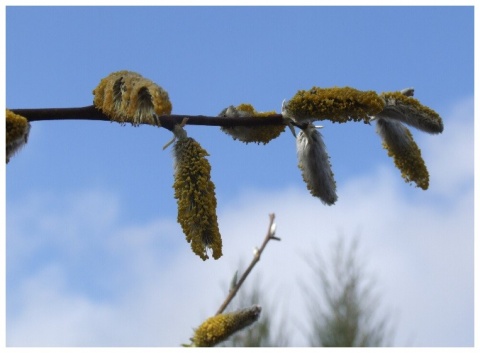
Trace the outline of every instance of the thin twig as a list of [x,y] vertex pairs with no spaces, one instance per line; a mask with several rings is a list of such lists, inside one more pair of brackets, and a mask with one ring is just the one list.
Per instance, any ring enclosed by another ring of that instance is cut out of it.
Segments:
[[[181,123],[184,118],[188,118],[187,125],[222,126],[243,126],[276,125],[287,125],[281,114],[274,114],[260,119],[251,117],[226,117],[195,115],[174,115],[166,115],[158,116],[161,126],[172,131],[174,125]],[[111,121],[111,118],[92,105],[90,106],[75,108],[49,108],[27,109],[9,109],[13,112],[26,118],[29,122],[38,121],[63,120],[86,120]]]
[[260,248],[256,250],[253,259],[248,267],[242,275],[237,283],[232,287],[230,289],[228,296],[217,311],[215,315],[221,314],[232,300],[235,296],[245,280],[255,265],[259,262],[261,255],[267,244],[271,240],[275,240],[280,241],[281,239],[275,236],[275,227],[274,223],[275,215],[273,213],[269,215],[270,219],[268,230],[265,238]]

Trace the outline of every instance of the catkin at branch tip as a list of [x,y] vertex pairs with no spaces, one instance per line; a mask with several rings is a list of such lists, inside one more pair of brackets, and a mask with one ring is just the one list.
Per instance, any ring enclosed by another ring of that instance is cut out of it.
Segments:
[[362,121],[368,123],[371,117],[382,111],[384,104],[384,100],[378,96],[376,92],[372,91],[360,91],[350,87],[342,87],[324,88],[314,87],[309,90],[300,90],[287,102],[282,113],[285,118],[290,118],[299,123],[318,120],[330,120],[337,123],[343,123],[349,121]]
[[[264,126],[254,126],[250,127],[244,126],[237,126],[221,127],[222,131],[232,136],[234,140],[239,140],[246,143],[254,142],[259,144],[261,143],[266,144],[280,135],[285,129],[285,125],[268,125]],[[263,112],[257,112],[251,104],[241,104],[236,107],[232,106],[224,109],[218,116],[231,118],[238,117],[251,117],[260,119],[266,117],[277,114],[275,111]]]
[[382,112],[378,113],[376,118],[386,118],[400,121],[425,132],[435,134],[443,132],[444,127],[443,122],[438,113],[428,107],[423,105],[415,98],[408,96],[401,92],[385,92],[380,95],[385,100],[385,106]]
[[160,125],[157,116],[170,114],[172,110],[172,105],[169,99],[168,93],[155,83],[134,72],[124,70],[115,72],[102,79],[97,87],[93,90],[95,107],[99,109],[113,121],[124,123],[129,122],[135,126],[141,124]]
[[23,146],[27,143],[30,130],[30,124],[26,118],[22,116],[18,115],[7,109],[6,110],[6,163],[9,163],[11,157]]
[[175,161],[174,187],[178,208],[178,215],[177,219],[182,228],[187,240],[191,245],[193,252],[204,260],[208,259],[207,248],[211,249],[213,258],[218,260],[222,255],[222,241],[218,226],[216,211],[216,207],[217,203],[215,195],[215,187],[210,177],[211,166],[206,158],[208,154],[200,145],[198,142],[184,134],[183,137],[177,138],[173,149]]
[[217,315],[209,318],[205,321],[196,329],[193,338],[191,339],[193,347],[212,347],[220,343],[235,333],[257,321],[261,312],[261,307],[255,304],[254,306],[229,313]]
[[383,142],[383,146],[387,151],[389,156],[393,158],[395,164],[402,174],[402,176],[406,182],[414,182],[419,187],[424,190],[428,189],[429,185],[429,174],[419,148],[415,142],[411,133],[403,124],[395,120],[379,118],[377,121],[377,131],[382,138]]
[[307,187],[313,196],[318,197],[325,205],[332,205],[337,201],[336,188],[336,184],[332,170],[328,154],[320,133],[312,124],[310,124],[298,134],[296,142],[297,149],[298,165],[302,172],[302,176],[307,185]]

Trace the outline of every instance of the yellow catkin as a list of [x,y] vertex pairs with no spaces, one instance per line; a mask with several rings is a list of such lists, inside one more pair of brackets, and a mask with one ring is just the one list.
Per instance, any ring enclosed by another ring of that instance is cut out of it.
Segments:
[[434,134],[443,132],[444,127],[443,122],[439,114],[430,108],[421,104],[418,100],[412,97],[404,95],[402,92],[385,92],[380,95],[385,101],[385,110],[379,114],[379,117],[383,117],[395,119],[403,122],[411,126],[426,132]]
[[156,116],[171,114],[172,106],[167,92],[153,82],[134,72],[124,70],[113,73],[102,79],[97,87],[93,90],[94,98],[94,105],[113,120],[122,123],[130,122],[134,126],[141,124],[160,125]]
[[256,305],[249,308],[225,314],[221,314],[211,317],[202,323],[195,331],[192,341],[192,346],[199,347],[212,347],[220,343],[235,333],[257,321],[260,315],[261,307]]
[[30,129],[30,124],[26,118],[22,116],[18,115],[7,109],[6,112],[6,163],[9,163],[10,159],[21,147],[27,143]]
[[382,119],[378,119],[377,124],[381,131],[379,131],[383,139],[383,146],[387,151],[389,156],[393,158],[396,166],[401,172],[403,179],[407,182],[413,182],[423,190],[427,190],[429,186],[429,174],[424,161],[421,155],[421,151],[415,142],[411,133],[408,129],[400,123],[393,123]]
[[286,105],[284,115],[300,123],[307,121],[322,120],[331,120],[332,122],[343,123],[349,121],[363,121],[368,124],[370,117],[382,111],[384,104],[384,100],[378,96],[376,92],[372,91],[360,91],[350,87],[342,87],[324,88],[314,87],[309,90],[300,90],[294,96]]
[[[280,135],[285,129],[285,125],[266,125],[262,126],[241,126],[221,127],[222,131],[232,136],[234,140],[239,140],[246,143],[252,142],[260,144],[261,143],[266,144]],[[278,114],[274,111],[264,112],[258,112],[249,104],[241,104],[236,107],[231,106],[223,110],[220,114],[220,116],[229,117],[251,117],[259,119]]]
[[215,187],[210,178],[211,167],[206,157],[209,154],[202,148],[198,142],[191,138],[187,137],[177,139],[175,143],[174,148],[175,164],[174,187],[178,208],[178,215],[177,219],[182,228],[187,240],[191,245],[193,252],[205,260],[209,258],[207,254],[207,248],[211,248],[213,258],[218,260],[222,255],[222,241],[218,226],[216,211],[216,206]]

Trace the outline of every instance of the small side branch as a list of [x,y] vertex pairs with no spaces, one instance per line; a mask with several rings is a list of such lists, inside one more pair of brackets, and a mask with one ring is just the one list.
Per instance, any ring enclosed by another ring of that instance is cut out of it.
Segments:
[[275,236],[276,225],[274,224],[275,214],[269,214],[270,221],[267,233],[265,238],[260,248],[256,249],[255,250],[254,256],[250,264],[240,278],[237,283],[232,286],[227,297],[220,307],[217,311],[215,315],[221,314],[225,310],[228,305],[233,299],[244,282],[247,277],[250,273],[254,267],[260,260],[261,255],[269,241],[272,240],[280,241],[281,239]]

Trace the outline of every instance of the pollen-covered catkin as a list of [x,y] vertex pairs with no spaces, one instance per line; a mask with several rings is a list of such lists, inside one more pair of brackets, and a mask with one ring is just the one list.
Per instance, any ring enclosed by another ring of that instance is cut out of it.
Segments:
[[261,307],[257,305],[252,306],[252,307],[225,314],[221,314],[211,317],[202,323],[195,331],[192,341],[192,346],[197,347],[212,347],[220,343],[235,333],[257,321],[261,312]]
[[384,100],[378,96],[376,92],[372,91],[360,91],[350,87],[342,87],[324,88],[314,87],[309,90],[299,90],[286,104],[282,113],[285,118],[289,118],[298,123],[319,120],[331,120],[332,122],[343,123],[349,121],[363,121],[368,124],[370,117],[379,113],[384,108]]
[[218,226],[216,211],[216,207],[217,203],[215,195],[215,187],[210,177],[211,167],[206,157],[209,154],[201,147],[199,143],[192,138],[186,137],[186,133],[183,130],[183,136],[177,138],[173,148],[175,163],[174,183],[175,197],[177,199],[178,211],[178,215],[177,219],[182,228],[187,240],[191,245],[193,252],[204,260],[208,259],[207,248],[211,249],[213,258],[218,260],[222,255],[222,241]]
[[18,115],[7,109],[6,112],[6,163],[9,163],[11,157],[23,146],[27,143],[30,130],[30,124],[26,118],[22,116]]
[[377,121],[377,131],[382,138],[384,148],[388,151],[388,155],[394,159],[394,163],[401,172],[403,177],[406,182],[415,182],[417,186],[425,190],[429,188],[429,174],[420,150],[415,142],[411,133],[403,124],[395,120],[379,118]]
[[99,109],[113,121],[124,123],[129,122],[133,125],[146,124],[160,126],[157,116],[170,114],[172,109],[171,103],[169,99],[168,93],[155,83],[134,72],[124,70],[115,72],[102,79],[97,87],[93,90],[95,107]]
[[[280,135],[285,129],[285,125],[266,125],[262,126],[222,126],[221,130],[233,137],[234,140],[239,140],[246,143],[254,142],[259,144],[261,143],[266,144]],[[266,112],[258,112],[249,104],[241,104],[236,107],[231,106],[223,110],[218,116],[231,118],[242,117],[250,117],[259,119],[278,114],[274,111]]]
[[296,142],[297,149],[298,165],[302,172],[302,176],[307,185],[307,187],[313,196],[318,197],[325,205],[332,205],[337,201],[336,186],[328,154],[320,132],[311,124],[310,124],[298,134]]
[[408,96],[401,92],[386,92],[379,95],[385,100],[385,106],[383,110],[375,116],[378,118],[382,118],[396,120],[428,133],[435,134],[443,132],[443,121],[437,112],[423,105],[415,98]]

